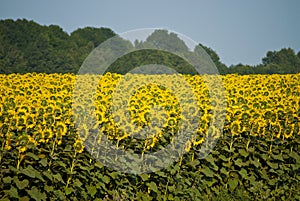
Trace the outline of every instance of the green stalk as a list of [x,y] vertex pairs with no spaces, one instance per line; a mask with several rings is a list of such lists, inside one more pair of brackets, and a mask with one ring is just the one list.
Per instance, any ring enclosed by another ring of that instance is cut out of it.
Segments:
[[71,166],[70,171],[70,175],[67,180],[66,189],[68,187],[71,181],[73,173],[75,167],[76,157],[76,150],[75,153],[73,157]]

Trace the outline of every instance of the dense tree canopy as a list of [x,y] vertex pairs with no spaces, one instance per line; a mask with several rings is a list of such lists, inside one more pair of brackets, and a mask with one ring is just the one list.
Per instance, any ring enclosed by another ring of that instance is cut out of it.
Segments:
[[[110,28],[99,28],[87,27],[78,29],[70,34],[66,33],[58,25],[43,26],[31,21],[25,19],[13,20],[8,19],[0,21],[0,73],[24,73],[28,72],[61,73],[77,73],[81,65],[92,50],[104,41],[116,35]],[[221,62],[219,57],[214,50],[201,44],[191,53],[183,41],[174,33],[169,33],[165,30],[157,30],[144,41],[135,41],[133,44],[128,41],[124,41],[123,46],[118,48],[125,48],[149,46],[157,44],[163,48],[171,44],[174,51],[179,51],[192,57],[197,55],[197,48],[204,49],[214,63],[221,74],[233,73],[244,74],[271,74],[300,73],[300,52],[296,53],[290,48],[284,48],[278,51],[271,51],[267,52],[260,65],[254,66],[239,64],[228,67]],[[155,50],[141,50],[131,53],[120,58],[111,65],[108,70],[114,72],[123,73],[127,73],[135,67],[149,64],[158,63],[167,66],[172,66],[176,71],[186,74],[193,74],[197,73],[190,64],[176,55],[167,52]]]

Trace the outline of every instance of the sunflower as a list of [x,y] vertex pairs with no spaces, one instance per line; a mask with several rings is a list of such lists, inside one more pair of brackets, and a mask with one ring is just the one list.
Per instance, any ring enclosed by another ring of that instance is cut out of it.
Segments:
[[290,124],[292,125],[289,125],[285,128],[284,135],[285,138],[289,138],[292,137],[294,130],[294,124]]
[[173,128],[177,126],[177,119],[173,117],[170,117],[168,120],[168,126],[171,128]]
[[62,122],[58,122],[56,125],[56,131],[60,133],[62,136],[66,135],[66,134],[68,130],[66,124]]
[[200,138],[202,139],[196,140],[198,139],[193,140],[193,145],[196,146],[203,143],[204,141],[204,137]]
[[46,143],[53,137],[53,131],[51,129],[47,128],[45,129],[43,129],[42,132],[45,139]]
[[148,150],[154,147],[156,143],[158,140],[158,136],[155,136],[149,139],[146,139],[145,142],[146,144],[150,144],[146,146],[146,150],[147,148]]
[[76,153],[82,153],[84,149],[84,147],[83,143],[80,139],[76,139],[76,140],[73,146],[75,150]]
[[17,140],[17,144],[16,142],[17,148],[18,149],[20,153],[22,153],[26,151],[28,147],[27,145],[29,144],[29,136],[27,135],[22,135],[18,137]]
[[25,124],[25,119],[22,117],[18,117],[16,118],[17,124],[16,126],[19,131],[20,131],[27,126]]
[[26,122],[26,128],[33,128],[35,126],[36,122],[34,120],[34,115],[30,114],[29,114],[25,116]]
[[43,132],[39,131],[38,131],[34,133],[34,137],[35,141],[37,141],[39,143],[45,143],[45,137]]

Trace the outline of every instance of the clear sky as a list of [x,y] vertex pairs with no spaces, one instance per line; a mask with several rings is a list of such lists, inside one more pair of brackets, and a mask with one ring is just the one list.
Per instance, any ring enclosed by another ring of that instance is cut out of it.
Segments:
[[99,27],[107,27],[112,29],[115,33],[120,33],[139,28],[163,28],[181,33],[189,37],[195,41],[211,48],[217,52],[220,57],[222,62],[228,65],[240,63],[254,65],[259,64],[268,50],[279,50],[284,47],[292,47],[297,53],[300,49],[300,0],[224,0],[220,1],[212,0],[180,0],[88,0],[84,1],[76,0],[0,0],[0,19],[11,19],[25,18],[29,20],[33,20],[40,24],[45,25],[56,24],[62,27],[65,31],[69,33],[79,28],[88,26]]

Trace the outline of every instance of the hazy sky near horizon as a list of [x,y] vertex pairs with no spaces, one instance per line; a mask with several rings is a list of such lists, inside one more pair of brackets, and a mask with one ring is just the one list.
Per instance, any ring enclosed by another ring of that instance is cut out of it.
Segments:
[[222,62],[228,65],[241,63],[245,64],[254,65],[261,63],[261,59],[265,56],[267,51],[279,50],[285,47],[292,47],[296,52],[300,51],[300,1],[298,0],[224,0],[192,0],[188,1],[156,0],[118,0],[108,0],[104,1],[96,0],[81,1],[77,0],[51,0],[47,1],[37,0],[0,0],[0,19],[24,19],[33,20],[38,23],[44,25],[56,24],[63,28],[66,32],[70,33],[78,28],[82,28],[87,26],[98,27],[108,27],[118,34],[134,29],[145,28],[163,28],[183,34],[197,42],[209,47],[216,51]]

